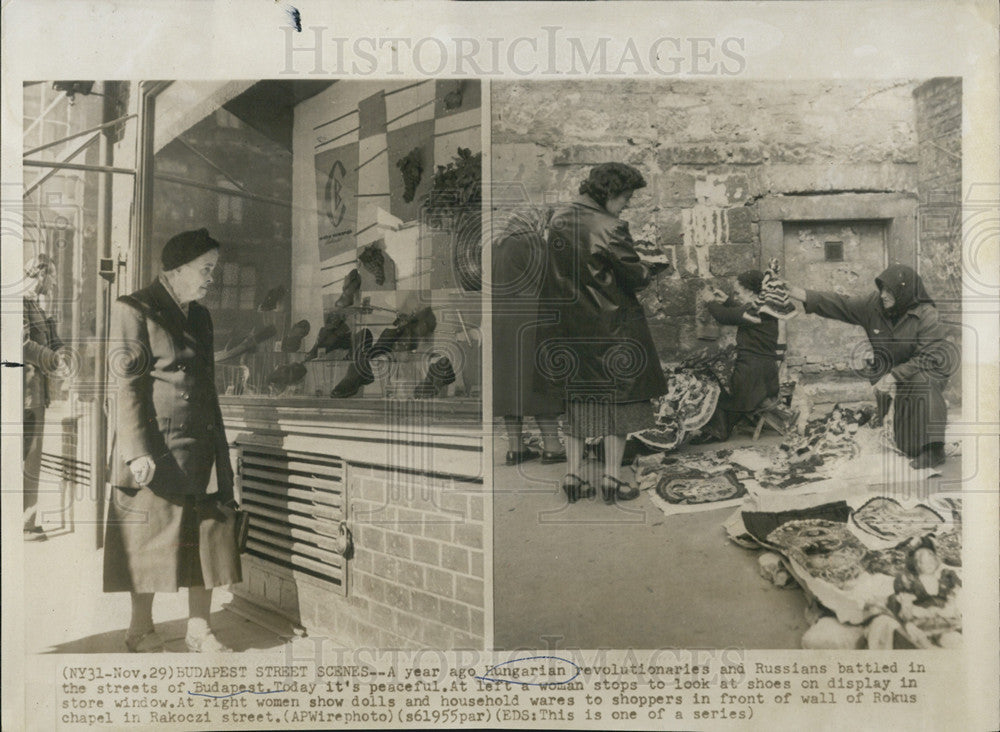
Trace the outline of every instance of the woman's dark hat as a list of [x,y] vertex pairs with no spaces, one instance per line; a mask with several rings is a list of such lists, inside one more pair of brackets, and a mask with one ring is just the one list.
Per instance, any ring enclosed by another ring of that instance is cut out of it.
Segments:
[[220,248],[220,244],[211,237],[207,229],[202,229],[183,232],[176,235],[167,241],[161,253],[161,260],[164,272],[172,270],[196,259],[210,250]]
[[745,288],[756,294],[760,294],[763,282],[763,273],[758,270],[748,270],[741,273],[737,276],[738,283]]

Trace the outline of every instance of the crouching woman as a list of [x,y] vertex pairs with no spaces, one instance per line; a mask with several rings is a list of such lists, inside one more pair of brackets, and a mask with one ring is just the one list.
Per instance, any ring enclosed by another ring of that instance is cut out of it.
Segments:
[[893,425],[897,449],[912,458],[911,466],[917,469],[935,467],[945,462],[944,448],[947,408],[943,394],[949,378],[957,369],[959,360],[957,348],[947,340],[945,326],[919,275],[909,266],[894,264],[875,279],[876,291],[864,296],[846,297],[833,293],[807,290],[789,285],[788,290],[790,296],[803,302],[806,312],[860,326],[865,330],[874,354],[874,366],[867,375],[876,391],[892,393],[893,397]]

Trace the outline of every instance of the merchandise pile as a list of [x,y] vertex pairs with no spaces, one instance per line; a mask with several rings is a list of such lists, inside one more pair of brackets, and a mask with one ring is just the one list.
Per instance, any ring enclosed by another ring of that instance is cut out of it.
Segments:
[[735,345],[722,349],[708,347],[697,352],[678,364],[663,365],[667,383],[667,392],[655,401],[656,413],[656,427],[629,435],[647,447],[656,450],[669,450],[680,446],[687,434],[703,426],[711,419],[722,393],[729,388],[730,380],[735,362]]
[[846,649],[852,648],[953,647],[961,643],[962,619],[960,604],[962,555],[961,498],[947,494],[934,494],[920,502],[881,495],[867,497],[856,490],[808,490],[774,495],[747,495],[738,511],[725,523],[731,538],[742,546],[765,550],[759,558],[760,573],[779,587],[800,586],[810,601],[812,627],[803,635],[803,648]]

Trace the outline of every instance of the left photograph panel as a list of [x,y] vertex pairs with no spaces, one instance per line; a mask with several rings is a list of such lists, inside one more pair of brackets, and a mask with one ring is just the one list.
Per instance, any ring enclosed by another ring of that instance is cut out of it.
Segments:
[[213,652],[275,649],[303,638],[337,647],[482,648],[486,646],[482,392],[482,91],[477,80],[331,81],[35,81],[23,85],[23,183],[17,227],[23,240],[23,271],[4,270],[5,300],[23,311],[24,601],[32,616],[26,647],[34,653]]

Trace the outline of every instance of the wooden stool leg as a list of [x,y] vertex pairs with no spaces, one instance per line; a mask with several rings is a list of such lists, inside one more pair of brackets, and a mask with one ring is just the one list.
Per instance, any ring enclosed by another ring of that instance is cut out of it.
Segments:
[[782,422],[778,419],[771,415],[767,415],[767,424],[779,434],[783,436],[785,435],[785,428]]
[[764,426],[766,417],[765,415],[761,415],[758,420],[756,426],[755,430],[753,434],[753,442],[758,440]]

